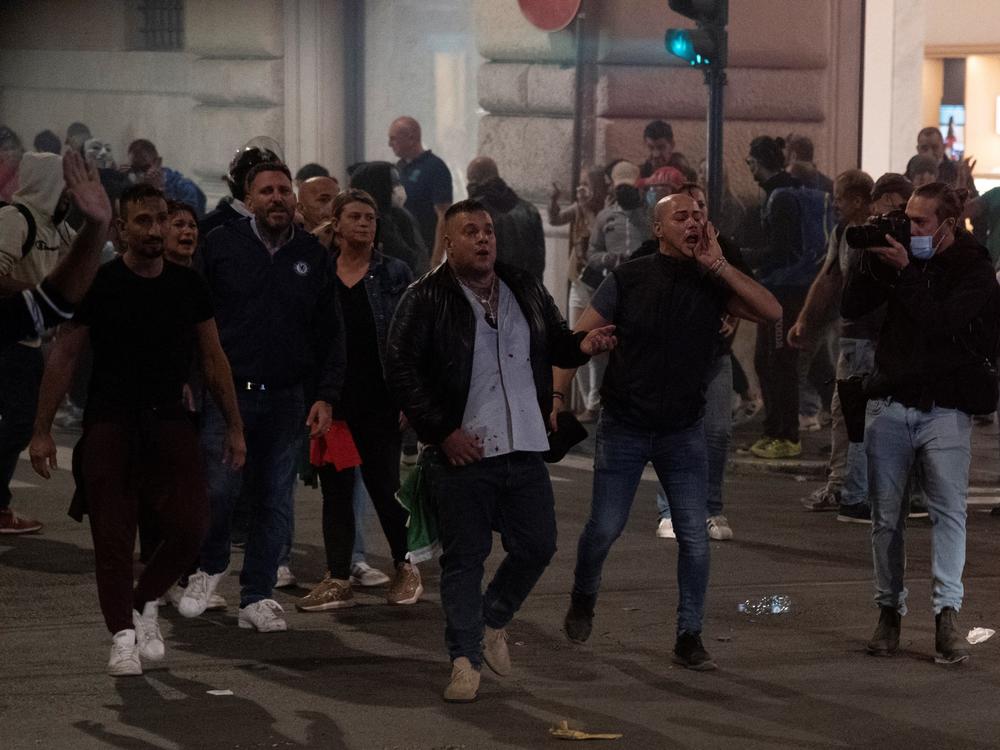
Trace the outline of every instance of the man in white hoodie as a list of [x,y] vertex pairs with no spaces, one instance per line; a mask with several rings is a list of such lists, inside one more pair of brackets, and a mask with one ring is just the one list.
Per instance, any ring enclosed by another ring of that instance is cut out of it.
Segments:
[[[21,160],[19,170],[20,188],[13,196],[11,204],[0,209],[0,294],[14,294],[34,287],[53,270],[72,245],[74,233],[62,220],[68,209],[61,156],[55,154],[25,153]],[[19,516],[10,508],[11,498],[10,483],[20,454],[30,441],[43,367],[40,338],[32,338],[3,349],[0,353],[0,534],[17,534],[34,532],[43,528],[40,522]]]

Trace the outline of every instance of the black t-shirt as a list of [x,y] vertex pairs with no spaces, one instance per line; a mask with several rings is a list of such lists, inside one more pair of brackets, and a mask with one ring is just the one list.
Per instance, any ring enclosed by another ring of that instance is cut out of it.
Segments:
[[145,406],[175,403],[181,398],[183,384],[188,380],[196,346],[195,325],[214,317],[208,287],[195,271],[166,261],[162,273],[153,279],[134,274],[120,257],[100,269],[91,288],[77,310],[73,321],[90,328],[90,340],[94,358],[88,404],[96,407]]
[[429,249],[434,247],[437,222],[437,214],[433,206],[452,203],[452,182],[450,172],[445,162],[428,150],[409,162],[399,161],[397,165],[407,196],[405,208],[413,214],[419,226],[425,244]]
[[344,415],[351,422],[376,418],[381,428],[385,422],[395,424],[397,410],[393,406],[384,380],[382,364],[378,348],[378,338],[374,319],[364,281],[360,281],[352,287],[348,287],[338,280],[339,287],[338,291],[346,332],[346,353],[347,367],[341,403]]

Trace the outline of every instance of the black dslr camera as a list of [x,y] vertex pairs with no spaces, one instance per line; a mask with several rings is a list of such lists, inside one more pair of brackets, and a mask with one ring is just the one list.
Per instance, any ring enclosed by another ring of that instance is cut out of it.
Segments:
[[846,239],[849,246],[856,249],[867,249],[873,247],[884,247],[888,244],[884,236],[889,235],[904,247],[909,249],[910,241],[910,221],[903,210],[895,210],[871,217],[866,224],[846,228]]

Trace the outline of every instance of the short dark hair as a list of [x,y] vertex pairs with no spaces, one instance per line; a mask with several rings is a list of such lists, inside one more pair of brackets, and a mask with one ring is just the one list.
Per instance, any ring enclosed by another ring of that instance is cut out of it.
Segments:
[[118,200],[119,204],[119,216],[123,221],[127,219],[128,215],[127,206],[132,203],[139,203],[149,199],[160,199],[166,201],[165,195],[157,188],[147,183],[138,183],[127,188],[121,193]]
[[76,136],[81,136],[86,135],[87,139],[91,137],[91,132],[88,126],[80,122],[73,122],[67,127],[66,139]]
[[943,140],[943,137],[939,128],[932,126],[922,128],[917,135],[918,139],[923,136],[936,135]]
[[168,216],[172,216],[175,214],[185,212],[191,215],[197,223],[198,216],[194,207],[187,203],[182,201],[168,200],[167,203]]
[[917,154],[909,159],[906,169],[906,177],[912,181],[917,174],[930,173],[936,176],[938,173],[938,164],[934,157],[923,154]]
[[131,142],[126,150],[126,154],[130,154],[134,151],[143,151],[155,157],[159,156],[156,146],[149,139],[136,139]]
[[643,138],[653,140],[665,139],[671,142],[675,141],[671,125],[662,120],[657,119],[650,122],[645,126],[643,133]]
[[793,152],[803,161],[814,162],[814,145],[811,139],[807,136],[792,133],[785,141],[787,152]]
[[874,183],[871,177],[865,171],[858,169],[848,169],[836,176],[835,182],[835,186],[840,186],[845,194],[851,196],[861,198],[863,202],[870,203],[872,199],[872,192],[874,187]]
[[4,125],[0,125],[0,150],[11,151],[23,151],[23,147],[20,139],[16,133],[10,128]]
[[968,196],[968,191],[964,189],[956,189],[943,182],[931,182],[915,189],[911,196],[937,200],[935,213],[940,223],[949,218],[954,218],[957,222],[963,214],[966,200]]
[[256,177],[260,174],[266,172],[279,172],[285,175],[291,183],[292,176],[288,167],[284,163],[273,161],[266,161],[255,164],[249,171],[246,176],[244,184],[245,194],[248,193]]
[[910,180],[900,173],[890,173],[884,174],[875,181],[872,193],[872,201],[877,200],[884,195],[889,194],[899,194],[904,200],[908,200],[913,191],[913,186]]
[[763,168],[773,171],[781,171],[785,165],[785,158],[784,151],[785,143],[784,139],[767,136],[758,136],[751,141],[749,153]]
[[62,150],[62,144],[59,138],[53,131],[47,129],[38,133],[34,138],[33,145],[36,152],[41,153],[49,153],[60,154]]
[[373,209],[377,218],[379,213],[377,204],[373,197],[367,192],[363,190],[355,188],[349,188],[335,196],[332,205],[333,217],[338,220],[347,204],[358,202],[367,205]]
[[443,221],[447,222],[453,217],[459,214],[466,213],[489,212],[485,205],[481,201],[469,198],[452,204],[445,212]]
[[308,163],[299,168],[295,175],[295,180],[301,182],[314,177],[330,177],[330,173],[328,169],[317,163]]

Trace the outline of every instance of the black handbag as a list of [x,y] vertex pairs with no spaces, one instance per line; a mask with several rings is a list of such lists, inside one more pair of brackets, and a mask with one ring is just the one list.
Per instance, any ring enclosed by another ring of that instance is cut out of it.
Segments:
[[850,442],[855,443],[860,443],[864,441],[866,407],[869,399],[866,393],[866,375],[856,375],[846,379],[837,379],[836,385],[845,424]]

